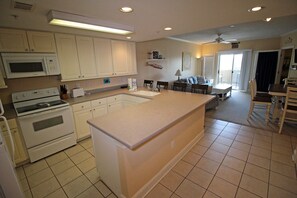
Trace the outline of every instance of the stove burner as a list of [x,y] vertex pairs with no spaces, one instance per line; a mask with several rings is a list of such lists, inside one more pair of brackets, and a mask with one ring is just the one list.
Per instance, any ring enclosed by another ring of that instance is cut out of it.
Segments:
[[62,105],[68,103],[62,100],[55,100],[57,101],[45,102],[41,102],[33,105],[29,105],[24,107],[20,107],[15,110],[19,113],[17,114],[33,111],[39,109],[43,109],[48,108],[54,106]]
[[40,108],[45,108],[51,106],[50,104],[46,102],[44,102],[36,104],[37,107]]

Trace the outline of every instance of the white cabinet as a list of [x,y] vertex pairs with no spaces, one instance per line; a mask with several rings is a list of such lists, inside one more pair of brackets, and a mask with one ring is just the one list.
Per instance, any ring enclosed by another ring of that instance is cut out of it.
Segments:
[[8,29],[1,28],[0,31],[0,52],[52,52],[56,52],[56,48],[53,34],[48,32],[26,31],[22,30]]
[[123,41],[119,41],[113,40],[111,41],[112,51],[113,69],[114,70],[113,75],[117,76],[126,75],[128,74],[128,47],[127,42]]
[[[0,89],[5,88],[7,88],[7,86],[4,80],[4,79],[1,69],[0,70]],[[1,66],[1,62],[0,64]]]
[[110,113],[116,111],[117,111],[123,108],[123,106],[122,95],[116,95],[114,96],[108,97],[107,99],[108,109],[108,113]]
[[76,36],[77,49],[79,61],[81,76],[81,78],[88,78],[97,77],[97,70],[95,62],[95,57],[93,41],[92,37]]
[[135,43],[131,42],[127,42],[127,51],[128,55],[127,57],[128,69],[128,73],[129,75],[133,75],[137,74],[137,70],[136,55],[136,48]]
[[109,77],[113,76],[113,65],[112,58],[111,45],[111,41],[110,39],[94,38],[94,46],[95,52],[96,64],[99,78],[100,77]]
[[106,98],[102,98],[104,99],[99,99],[91,101],[92,108],[93,118],[94,118],[104,115],[108,113],[106,102]]
[[[21,135],[18,129],[17,124],[15,119],[9,119],[8,122],[12,135],[12,136],[14,143],[15,152],[13,157],[14,159],[15,164],[18,164],[28,160],[28,155]],[[11,157],[12,157],[12,147],[7,129],[4,122],[0,122],[0,126],[9,152]]]
[[77,51],[75,36],[74,35],[62,34],[55,34],[57,49],[61,70],[62,80],[73,80],[81,78],[80,73],[80,69]]

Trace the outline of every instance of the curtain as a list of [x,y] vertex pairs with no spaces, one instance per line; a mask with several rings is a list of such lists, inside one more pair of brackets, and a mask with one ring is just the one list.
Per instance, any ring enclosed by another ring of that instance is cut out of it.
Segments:
[[243,51],[242,54],[243,54],[242,61],[241,69],[240,74],[240,78],[239,89],[242,90],[247,91],[248,89],[249,76],[251,68],[251,66],[250,68],[252,58],[252,54],[251,50],[247,51]]

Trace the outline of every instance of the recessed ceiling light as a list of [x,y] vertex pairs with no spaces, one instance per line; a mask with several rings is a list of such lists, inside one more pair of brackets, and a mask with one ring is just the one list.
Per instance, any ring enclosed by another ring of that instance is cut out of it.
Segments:
[[230,25],[230,28],[234,28],[236,26],[234,25]]
[[125,38],[129,39],[127,40],[130,40],[132,37],[129,36]]
[[254,7],[248,10],[250,12],[256,12],[261,10],[265,7],[259,6],[255,6],[257,7]]
[[128,13],[132,12],[134,10],[130,7],[122,7],[120,10],[121,12]]
[[173,29],[171,27],[167,27],[163,29],[166,31],[169,31]]
[[264,19],[264,21],[268,22],[271,21],[272,18],[268,18]]

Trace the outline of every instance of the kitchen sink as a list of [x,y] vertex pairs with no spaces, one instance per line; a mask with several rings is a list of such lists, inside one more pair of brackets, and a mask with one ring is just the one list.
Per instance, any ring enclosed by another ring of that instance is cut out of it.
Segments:
[[161,94],[159,92],[147,91],[142,90],[138,91],[132,93],[134,94],[144,96],[149,96],[150,97],[155,96]]

